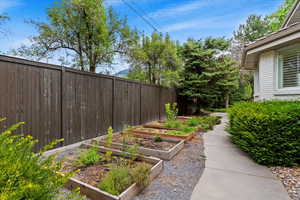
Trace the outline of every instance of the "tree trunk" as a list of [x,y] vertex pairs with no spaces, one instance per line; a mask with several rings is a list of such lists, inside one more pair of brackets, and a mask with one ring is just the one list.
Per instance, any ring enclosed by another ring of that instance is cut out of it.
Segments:
[[225,107],[228,108],[229,106],[229,102],[230,98],[228,93],[227,92],[225,99]]

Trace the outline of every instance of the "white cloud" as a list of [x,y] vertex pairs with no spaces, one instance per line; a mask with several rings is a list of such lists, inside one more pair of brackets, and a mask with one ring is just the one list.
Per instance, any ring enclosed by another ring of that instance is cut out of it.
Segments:
[[226,28],[231,27],[231,25],[226,18],[225,19],[223,15],[222,17],[218,17],[206,19],[195,19],[177,23],[166,26],[162,28],[162,31],[165,32],[172,32],[185,30],[190,29],[196,29],[194,28],[200,29],[198,28],[207,29],[222,28]]
[[22,4],[17,0],[0,0],[0,13],[2,13],[6,11],[8,9],[12,7],[18,6]]
[[178,6],[173,6],[175,7],[161,9],[159,10],[148,14],[148,16],[155,18],[167,17],[172,16],[176,16],[179,14],[183,14],[196,10],[209,4],[210,4],[210,1],[206,0],[207,1],[202,1],[196,0],[198,1],[193,1],[189,3],[180,5]]

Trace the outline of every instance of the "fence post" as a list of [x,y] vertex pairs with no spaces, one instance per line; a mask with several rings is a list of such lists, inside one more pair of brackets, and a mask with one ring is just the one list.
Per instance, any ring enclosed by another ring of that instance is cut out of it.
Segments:
[[115,112],[114,114],[115,108],[115,99],[116,83],[116,79],[117,78],[113,77],[112,88],[112,128],[115,129],[115,119],[114,121]]
[[160,85],[159,88],[159,96],[158,94],[159,102],[158,100],[159,104],[158,106],[159,108],[159,120],[161,120],[161,89],[162,89]]
[[140,116],[140,123],[139,123],[141,126],[142,122],[142,83],[139,83],[140,87],[140,113],[138,114],[140,114],[139,118]]
[[[63,66],[61,66],[61,86],[60,84],[61,90],[60,89],[61,95],[60,94],[61,101],[61,114],[60,112],[61,116],[61,133],[60,137],[63,138],[64,138],[64,83],[65,67]],[[60,146],[67,145],[68,143],[68,141],[64,140],[63,145],[61,144],[58,145]]]

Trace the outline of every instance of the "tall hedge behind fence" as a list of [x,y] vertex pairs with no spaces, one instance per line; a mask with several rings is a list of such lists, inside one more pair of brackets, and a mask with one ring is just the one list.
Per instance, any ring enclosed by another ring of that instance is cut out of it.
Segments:
[[53,65],[4,56],[0,56],[0,118],[5,117],[8,119],[0,125],[4,128],[14,123],[24,121],[28,124],[23,128],[22,132],[26,134],[30,134],[35,138],[39,140],[37,150],[54,139],[65,138],[64,145],[72,144],[87,139],[99,136],[104,134],[110,125],[117,131],[122,129],[124,125],[136,125],[145,123],[151,121],[161,119],[165,117],[164,108],[165,103],[176,101],[176,93],[174,89],[169,89],[152,85],[140,83],[116,77],[108,76],[85,72]]

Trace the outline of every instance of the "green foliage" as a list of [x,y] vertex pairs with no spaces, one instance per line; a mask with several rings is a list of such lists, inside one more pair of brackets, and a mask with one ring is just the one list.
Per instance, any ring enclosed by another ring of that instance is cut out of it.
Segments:
[[130,175],[130,168],[127,166],[116,166],[112,168],[111,168],[109,172],[101,182],[98,187],[102,190],[114,195],[118,195],[120,194],[134,183],[132,178]]
[[127,165],[123,166],[113,166],[110,170],[109,172],[101,182],[99,185],[99,188],[111,194],[115,195],[119,195],[125,190],[133,184],[136,183],[141,187],[144,187],[148,185],[150,181],[150,166],[146,164],[138,164],[136,167],[132,168],[131,167]]
[[131,64],[131,68],[127,78],[137,80],[149,83],[163,85],[169,87],[176,86],[180,77],[180,74],[182,66],[180,57],[178,55],[178,51],[177,44],[171,40],[168,34],[164,35],[154,32],[151,37],[143,35],[136,44],[132,46],[129,56],[129,61]]
[[81,167],[83,164],[83,166],[87,166],[92,165],[102,160],[101,154],[100,156],[98,149],[96,148],[98,147],[92,147],[88,149],[80,154],[79,157],[78,163]]
[[164,123],[165,127],[172,129],[178,129],[182,127],[183,125],[181,122],[174,120],[170,121],[167,121]]
[[204,131],[213,130],[213,128],[216,124],[220,124],[221,121],[220,121],[219,117],[215,116],[205,116],[201,117],[194,117],[186,122],[187,125],[193,127],[201,127],[199,128],[206,130]]
[[178,113],[177,103],[167,103],[169,104],[165,104],[165,106],[166,116],[168,121],[172,121],[176,120]]
[[267,17],[269,21],[269,27],[273,33],[279,30],[282,26],[288,14],[293,6],[297,1],[298,0],[284,0],[284,1],[283,5],[279,7],[279,9]]
[[30,136],[17,135],[16,130],[25,124],[22,122],[14,125],[0,134],[0,200],[21,200],[25,199],[36,200],[54,200],[60,189],[72,174],[66,174],[62,176],[56,172],[61,170],[61,162],[56,162],[56,156],[54,155],[44,158],[44,151],[51,147],[53,147],[62,140],[53,142],[42,151],[38,153],[33,153],[33,147],[38,142]]
[[231,137],[234,143],[238,145],[242,150],[246,152],[258,163],[266,165],[282,165],[287,166],[296,164],[300,164],[300,102],[271,101],[269,102],[238,103],[229,109],[230,123],[229,132],[231,133]]
[[[113,139],[113,130],[111,126],[110,126],[107,131],[106,144],[107,147],[110,148],[111,148]],[[105,159],[108,161],[110,161],[112,157],[112,152],[111,150],[107,150],[105,155]]]
[[223,107],[228,105],[230,96],[234,93],[237,88],[238,82],[238,70],[234,62],[226,54],[227,49],[228,51],[229,42],[223,38],[207,38],[207,39],[198,41],[190,40],[184,44],[181,50],[181,54],[185,63],[183,75],[183,80],[180,87],[180,94],[192,101],[197,103],[197,107]]
[[137,185],[143,188],[150,184],[150,178],[151,168],[148,164],[144,163],[140,164],[139,163],[136,167],[131,170],[131,173],[133,178],[133,182],[137,183]]
[[133,144],[135,145],[130,146],[127,150],[128,155],[131,160],[131,161],[135,161],[138,157],[139,149],[139,145],[137,144]]
[[158,135],[157,134],[154,138],[154,142],[158,142],[156,143],[162,142],[162,138]]
[[23,46],[13,52],[17,55],[20,55],[24,57],[36,57],[36,60],[42,59],[50,54],[55,55],[55,52],[62,50],[66,50],[69,55],[73,57],[73,67],[79,66],[81,70],[95,72],[97,67],[102,67],[107,66],[104,64],[112,64],[114,57],[118,54],[125,54],[129,48],[137,39],[137,33],[130,29],[125,19],[120,19],[112,9],[113,8],[105,9],[104,0],[61,0],[63,1],[56,2],[53,7],[47,10],[48,19],[49,23],[37,22],[33,21],[31,22],[37,29],[38,35],[32,38],[32,46]]
[[82,196],[80,193],[80,188],[78,188],[73,191],[68,192],[64,191],[60,191],[58,195],[55,198],[55,200],[85,200],[86,198],[86,196]]
[[184,136],[188,135],[190,133],[182,132],[184,131],[174,130],[171,130],[167,131],[167,134],[173,135]]

